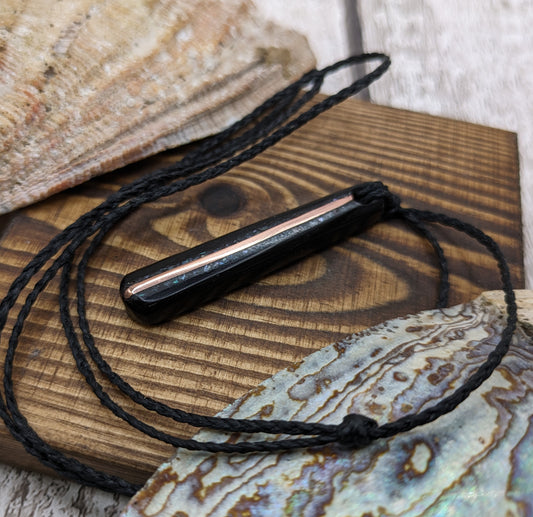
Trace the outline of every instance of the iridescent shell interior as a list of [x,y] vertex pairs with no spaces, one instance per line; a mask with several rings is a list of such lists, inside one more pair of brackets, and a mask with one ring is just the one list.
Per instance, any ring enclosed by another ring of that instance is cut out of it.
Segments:
[[[520,323],[510,350],[494,374],[453,411],[431,423],[387,439],[379,440],[358,451],[336,445],[310,450],[263,454],[213,454],[181,450],[160,468],[123,511],[124,517],[203,516],[251,515],[256,516],[424,516],[533,515],[533,421],[531,408],[533,400],[532,346],[533,292],[518,292]],[[337,424],[349,413],[361,413],[383,424],[434,405],[460,386],[485,360],[498,342],[506,320],[502,292],[489,292],[470,303],[391,320],[313,353],[293,368],[279,372],[224,410],[220,416],[242,418],[289,419]],[[273,439],[266,436],[232,435],[202,430],[195,438],[216,441]]]

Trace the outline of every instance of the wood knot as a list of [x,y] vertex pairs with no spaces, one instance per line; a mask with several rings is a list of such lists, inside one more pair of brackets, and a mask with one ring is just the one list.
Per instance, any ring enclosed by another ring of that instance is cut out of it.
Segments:
[[239,188],[227,183],[218,183],[207,188],[200,194],[200,205],[207,211],[209,215],[216,217],[227,217],[233,215],[245,206],[246,200]]

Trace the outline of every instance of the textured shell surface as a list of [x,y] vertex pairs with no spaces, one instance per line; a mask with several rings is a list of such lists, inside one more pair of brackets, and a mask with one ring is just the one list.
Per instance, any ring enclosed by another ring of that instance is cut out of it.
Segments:
[[80,0],[69,2],[58,0],[3,0],[0,4],[0,214],[31,203],[90,178],[169,148],[215,133],[248,113],[276,91],[314,66],[314,58],[304,37],[256,19],[251,0]]
[[[491,515],[520,516],[533,515],[533,419],[532,415],[533,387],[531,331],[533,292],[518,291],[520,323],[508,354],[492,376],[452,412],[431,423],[355,451],[334,445],[314,450],[264,454],[230,455],[179,451],[169,461],[164,463],[124,510],[123,517],[202,516],[394,516]],[[502,293],[491,292],[463,305],[391,320],[313,353],[298,364],[273,376],[221,412],[221,416],[244,418],[285,419],[339,423],[347,413],[361,412],[382,424],[428,407],[452,392],[481,365],[498,341],[506,319]],[[202,431],[195,436],[200,440],[255,440],[268,437],[241,435],[231,437],[214,431]]]

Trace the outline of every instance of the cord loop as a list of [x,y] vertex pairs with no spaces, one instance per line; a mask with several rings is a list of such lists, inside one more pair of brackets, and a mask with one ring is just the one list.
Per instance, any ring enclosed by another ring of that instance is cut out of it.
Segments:
[[[516,323],[516,306],[508,265],[498,245],[480,230],[466,223],[442,214],[401,207],[399,198],[380,182],[363,184],[357,194],[361,203],[380,199],[385,201],[385,219],[400,218],[409,224],[431,244],[438,258],[440,271],[439,308],[446,305],[449,287],[447,263],[438,241],[424,223],[436,223],[460,230],[486,247],[498,264],[507,307],[507,323],[499,342],[486,361],[452,394],[425,410],[379,426],[372,418],[357,414],[347,415],[339,426],[310,422],[246,420],[201,415],[170,407],[137,391],[116,373],[100,354],[90,330],[85,307],[85,275],[91,256],[114,225],[144,204],[175,193],[219,176],[256,156],[325,111],[365,88],[380,77],[390,67],[390,58],[380,53],[354,56],[323,69],[306,74],[227,129],[201,142],[179,162],[149,174],[121,188],[54,237],[26,266],[11,285],[0,305],[0,332],[4,331],[8,318],[23,290],[35,277],[42,273],[18,311],[8,342],[3,374],[3,394],[0,390],[0,415],[11,434],[22,443],[28,452],[62,475],[86,484],[129,495],[141,488],[120,478],[96,470],[52,447],[37,434],[20,410],[16,400],[13,372],[17,346],[27,318],[39,295],[56,275],[60,273],[59,311],[67,342],[79,370],[99,400],[117,416],[148,435],[178,447],[215,452],[269,452],[318,446],[336,442],[352,447],[363,447],[376,438],[385,438],[430,422],[451,411],[492,374],[508,350]],[[182,423],[231,432],[251,432],[306,436],[286,439],[233,442],[204,442],[169,435],[140,420],[117,403],[97,380],[86,351],[92,361],[113,385],[145,408]],[[381,62],[376,68],[347,87],[302,111],[304,106],[317,94],[326,75],[340,68],[377,59]],[[75,272],[78,321],[84,348],[76,331],[70,311],[69,287],[75,259],[78,253],[82,256]]]

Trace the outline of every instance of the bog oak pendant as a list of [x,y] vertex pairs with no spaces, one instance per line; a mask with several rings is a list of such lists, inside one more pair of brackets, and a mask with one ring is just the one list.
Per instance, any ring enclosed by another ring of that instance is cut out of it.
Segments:
[[123,278],[120,289],[121,295],[130,316],[143,323],[154,324],[183,313],[239,287],[253,282],[262,277],[311,253],[336,243],[346,237],[362,231],[379,220],[384,211],[384,202],[379,199],[365,205],[357,201],[357,187],[352,187],[307,204],[250,225],[208,242],[130,273]]
[[[454,411],[423,427],[374,443],[363,450],[348,450],[336,445],[313,450],[241,455],[181,451],[164,463],[124,510],[123,517],[202,516],[252,515],[257,516],[344,516],[531,515],[533,511],[533,416],[533,346],[533,291],[517,291],[520,323],[509,351],[493,375]],[[373,418],[381,424],[431,406],[457,388],[482,363],[497,343],[506,319],[502,293],[489,291],[470,303],[391,320],[315,352],[294,367],[279,372],[221,412],[223,417],[301,420],[337,424],[345,414],[358,412]],[[225,435],[214,431],[201,431],[195,438],[206,441],[269,439],[262,436]]]

